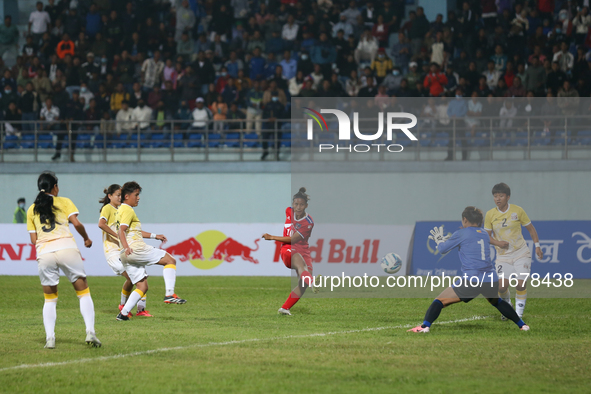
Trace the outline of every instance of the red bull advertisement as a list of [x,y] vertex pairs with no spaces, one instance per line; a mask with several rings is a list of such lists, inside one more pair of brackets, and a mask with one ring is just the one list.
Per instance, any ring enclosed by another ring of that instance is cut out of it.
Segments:
[[[141,223],[145,231],[166,235],[168,242],[164,244],[152,239],[145,239],[146,243],[166,251],[177,260],[177,276],[290,276],[291,272],[282,262],[280,255],[281,244],[264,240],[260,237],[267,232],[280,232],[284,223],[234,224],[230,223],[191,224],[160,224]],[[414,226],[360,226],[340,225],[317,225],[310,241],[310,250],[315,272],[329,274],[336,270],[351,272],[380,272],[378,260],[389,252],[396,252],[405,262]],[[35,249],[32,245],[25,224],[0,224],[0,275],[38,275]],[[83,242],[77,232],[71,229],[85,262],[86,273],[90,276],[113,276],[114,274],[105,261],[101,230],[94,226],[86,225],[87,231],[94,245],[89,249],[83,247]],[[162,276],[162,267],[151,265],[147,270],[151,276]]]

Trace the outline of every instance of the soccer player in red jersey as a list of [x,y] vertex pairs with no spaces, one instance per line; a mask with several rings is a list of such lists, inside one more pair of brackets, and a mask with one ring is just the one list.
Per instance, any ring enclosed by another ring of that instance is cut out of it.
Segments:
[[266,240],[282,242],[281,256],[283,261],[287,268],[296,270],[298,277],[298,286],[295,287],[281,308],[279,308],[278,313],[286,315],[291,315],[290,310],[298,301],[304,293],[307,287],[313,286],[313,282],[311,258],[309,249],[308,240],[311,235],[314,224],[312,217],[306,213],[309,197],[306,193],[306,188],[301,187],[298,192],[293,196],[292,203],[292,207],[286,208],[286,219],[282,237],[265,234],[262,236]]

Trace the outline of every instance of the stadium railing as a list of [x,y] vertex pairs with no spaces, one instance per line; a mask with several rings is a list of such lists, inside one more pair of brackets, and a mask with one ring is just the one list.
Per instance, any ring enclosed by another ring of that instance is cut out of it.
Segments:
[[[301,154],[294,159],[319,160],[318,144],[329,144],[339,147],[343,160],[350,160],[349,147],[359,144],[400,144],[404,151],[394,155],[383,150],[364,155],[365,160],[443,160],[451,151],[453,160],[462,160],[463,155],[470,160],[507,160],[591,158],[591,127],[588,116],[545,116],[541,117],[480,117],[473,128],[461,118],[442,120],[420,119],[418,125],[411,130],[419,141],[412,141],[400,131],[395,132],[391,141],[386,141],[386,131],[377,141],[366,141],[354,138],[349,141],[340,141],[336,130],[316,132],[312,140],[307,140],[306,119],[242,120],[205,121],[201,122],[176,120],[136,122],[99,121],[19,122],[0,122],[0,162],[37,162],[50,160],[59,146],[66,161],[71,157],[78,161],[100,162],[105,161],[258,161],[266,145],[272,159],[290,160],[293,152]],[[360,133],[376,134],[376,119],[359,119]],[[544,121],[551,121],[550,126],[544,127]]]

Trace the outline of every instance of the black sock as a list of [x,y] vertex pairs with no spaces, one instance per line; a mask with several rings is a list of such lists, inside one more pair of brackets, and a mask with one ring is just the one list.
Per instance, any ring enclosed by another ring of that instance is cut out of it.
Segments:
[[443,308],[443,305],[441,301],[437,299],[435,299],[432,303],[428,310],[427,310],[422,327],[430,327],[433,322],[439,317],[440,313]]
[[499,298],[496,304],[492,304],[506,317],[514,322],[521,328],[524,324],[522,320],[521,320],[512,306],[508,303]]

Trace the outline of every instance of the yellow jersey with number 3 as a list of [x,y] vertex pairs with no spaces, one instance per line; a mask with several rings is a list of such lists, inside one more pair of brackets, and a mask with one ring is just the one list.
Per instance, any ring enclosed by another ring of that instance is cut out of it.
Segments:
[[[117,212],[117,208],[116,208],[110,204],[106,204],[101,210],[100,215],[100,219],[105,219],[108,227],[116,233],[118,232],[117,217],[116,219]],[[119,252],[121,248],[119,242],[118,238],[115,238],[111,235],[103,231],[103,247],[105,255]]]
[[486,214],[484,224],[484,229],[493,232],[492,237],[496,240],[509,242],[509,249],[502,249],[496,246],[497,256],[503,256],[512,254],[528,247],[523,237],[521,227],[529,225],[531,221],[528,216],[522,208],[516,205],[508,204],[507,211],[502,212],[496,207],[490,210]]
[[79,213],[77,208],[70,199],[63,197],[53,197],[53,203],[55,214],[55,222],[52,226],[48,223],[41,223],[39,214],[34,213],[35,204],[31,205],[27,212],[27,227],[28,233],[37,233],[36,249],[37,255],[53,252],[60,250],[73,248],[77,249],[77,245],[69,227],[69,218]]
[[141,224],[133,208],[129,205],[124,203],[118,208],[116,216],[117,224],[117,228],[122,225],[128,226],[125,231],[127,243],[133,249],[133,244],[145,244],[142,235]]

